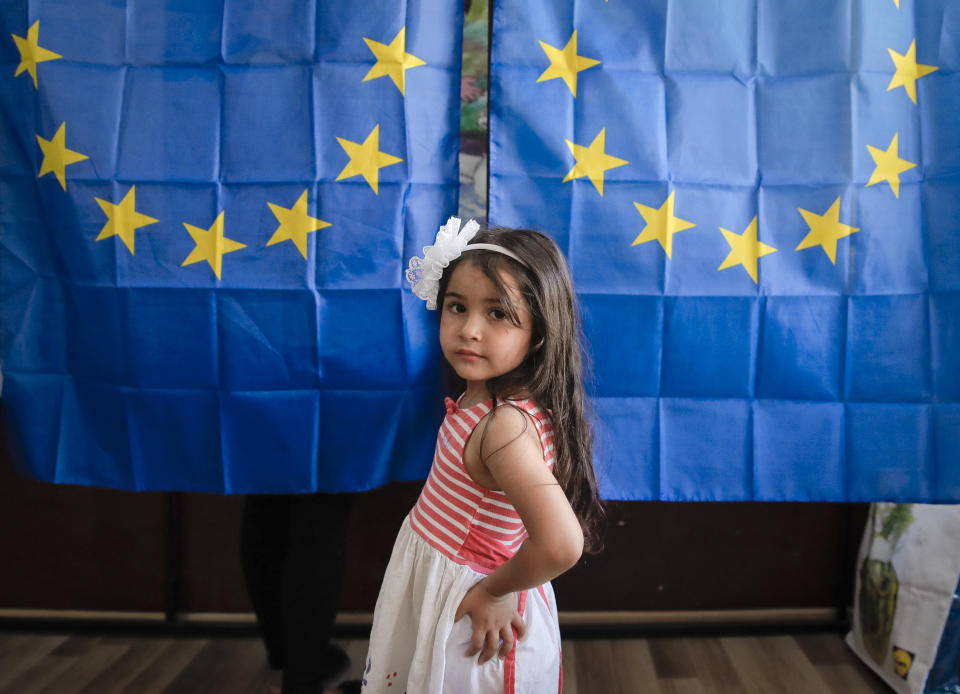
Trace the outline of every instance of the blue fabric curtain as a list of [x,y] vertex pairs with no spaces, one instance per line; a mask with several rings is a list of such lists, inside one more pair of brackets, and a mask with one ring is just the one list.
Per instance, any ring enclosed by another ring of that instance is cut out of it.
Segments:
[[960,5],[950,0],[699,0],[605,1],[497,0],[493,15],[489,216],[492,223],[545,229],[565,248],[581,298],[595,365],[594,393],[601,437],[597,463],[607,498],[680,500],[955,501],[960,499],[960,158]]
[[157,2],[23,0],[3,3],[0,12],[0,352],[3,412],[10,446],[27,473],[42,480],[140,490],[269,491],[357,490],[425,475],[442,411],[433,318],[401,283],[405,260],[431,242],[438,224],[456,210],[458,105],[462,3],[451,0],[363,3],[340,0],[173,0]]
[[[441,410],[434,318],[402,285],[402,268],[455,208],[461,3],[426,0],[387,6],[341,2],[94,2],[8,2],[0,10],[0,357],[4,421],[16,460],[37,479],[129,489],[227,491],[357,490],[425,475]],[[620,499],[957,501],[960,497],[960,208],[960,8],[947,0],[558,2],[503,0],[493,6],[490,214],[492,223],[542,227],[566,250],[582,300],[593,359],[600,476],[605,496]]]

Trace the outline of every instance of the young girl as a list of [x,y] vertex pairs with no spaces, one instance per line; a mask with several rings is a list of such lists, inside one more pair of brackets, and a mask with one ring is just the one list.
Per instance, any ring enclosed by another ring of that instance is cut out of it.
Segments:
[[453,693],[478,692],[558,692],[562,684],[557,607],[549,580],[571,568],[594,539],[594,525],[600,509],[592,463],[592,441],[586,418],[577,306],[565,260],[553,240],[535,231],[498,229],[481,231],[473,220],[462,228],[455,217],[439,230],[435,244],[424,249],[424,258],[412,258],[406,277],[430,310],[440,308],[440,349],[466,387],[458,402],[446,398],[447,413],[439,433],[433,464],[420,498],[401,526],[377,602],[363,682],[363,692]]

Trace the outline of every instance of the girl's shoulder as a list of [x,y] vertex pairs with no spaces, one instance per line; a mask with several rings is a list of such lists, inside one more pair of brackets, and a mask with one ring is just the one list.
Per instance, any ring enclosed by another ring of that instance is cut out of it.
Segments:
[[487,428],[486,438],[494,445],[500,440],[505,443],[524,436],[529,436],[535,439],[540,439],[544,432],[550,425],[549,411],[543,409],[534,399],[519,397],[501,398],[479,424]]
[[469,437],[472,441],[479,438],[484,442],[483,448],[487,451],[489,443],[498,448],[500,443],[506,443],[528,434],[538,440],[550,430],[551,422],[550,411],[542,407],[534,400],[522,394],[472,403],[464,403],[462,395],[455,401],[450,398],[445,399],[448,414],[455,414],[465,427],[470,430]]
[[538,428],[545,424],[549,424],[551,420],[551,410],[541,407],[539,403],[531,398],[520,396],[518,397],[504,398],[499,403],[502,408],[505,404],[510,409],[518,410],[526,415],[536,423]]

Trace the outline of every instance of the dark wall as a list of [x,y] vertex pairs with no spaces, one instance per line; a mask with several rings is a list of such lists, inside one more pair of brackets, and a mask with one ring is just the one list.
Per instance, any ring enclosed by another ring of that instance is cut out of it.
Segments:
[[[634,502],[611,504],[605,552],[584,558],[574,570],[554,581],[561,610],[675,610],[804,607],[832,607],[850,599],[854,558],[866,516],[867,505],[779,503],[684,503]],[[159,493],[134,493],[40,483],[18,476],[5,453],[0,456],[0,608],[164,611],[165,497]],[[178,493],[171,498],[179,520],[174,539],[178,612],[227,612],[251,610],[242,583],[238,555],[241,497]],[[420,484],[399,484],[359,495],[353,511],[343,611],[371,612],[398,526],[418,495]]]

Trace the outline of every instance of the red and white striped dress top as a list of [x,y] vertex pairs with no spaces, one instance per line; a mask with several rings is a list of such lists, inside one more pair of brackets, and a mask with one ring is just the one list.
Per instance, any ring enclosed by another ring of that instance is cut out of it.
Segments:
[[[463,461],[464,449],[471,434],[482,418],[490,412],[493,401],[486,401],[462,410],[451,398],[446,398],[447,413],[439,431],[433,464],[422,492],[409,517],[412,529],[434,548],[457,563],[464,564],[482,573],[490,573],[515,554],[527,536],[522,521],[504,492],[486,489],[471,478]],[[537,429],[546,465],[552,469],[554,460],[552,427],[548,415],[530,399],[508,401],[529,415]]]

